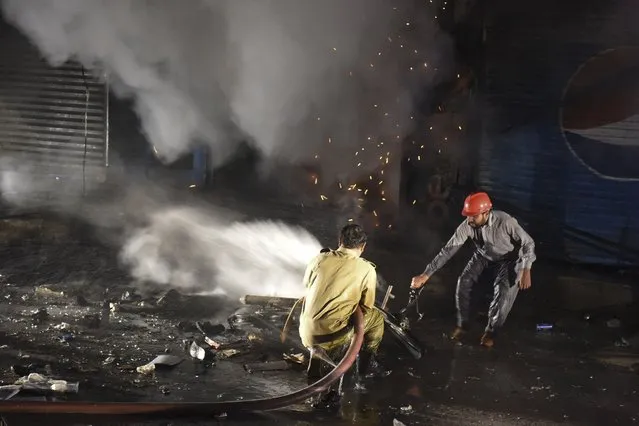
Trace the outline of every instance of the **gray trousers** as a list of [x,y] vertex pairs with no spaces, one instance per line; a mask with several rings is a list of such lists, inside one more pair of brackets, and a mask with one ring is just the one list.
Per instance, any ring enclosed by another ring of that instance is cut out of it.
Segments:
[[471,293],[473,287],[486,267],[495,267],[495,276],[493,286],[493,298],[489,308],[486,331],[494,332],[503,325],[513,306],[519,290],[519,274],[517,270],[517,260],[490,261],[478,253],[474,254],[464,269],[458,280],[456,291],[457,323],[459,327],[467,327],[469,321]]

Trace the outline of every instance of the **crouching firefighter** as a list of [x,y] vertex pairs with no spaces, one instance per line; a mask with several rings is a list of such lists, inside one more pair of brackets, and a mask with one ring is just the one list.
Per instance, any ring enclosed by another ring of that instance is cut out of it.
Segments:
[[493,291],[493,298],[489,308],[488,322],[480,342],[482,346],[493,347],[495,333],[504,323],[513,305],[520,288],[525,290],[531,287],[531,267],[536,258],[534,241],[512,216],[504,212],[492,210],[492,202],[485,192],[470,194],[465,200],[462,213],[466,218],[459,226],[452,237],[422,273],[412,278],[411,288],[421,288],[435,272],[441,268],[459,249],[469,238],[474,244],[474,253],[458,280],[456,291],[457,326],[450,337],[454,340],[460,340],[468,329],[471,291],[485,269],[491,270],[494,276]]
[[[380,369],[374,358],[384,333],[384,320],[381,312],[374,308],[377,280],[375,266],[361,257],[367,242],[367,237],[360,225],[350,224],[341,229],[339,240],[339,248],[335,250],[325,249],[311,261],[306,270],[304,280],[306,292],[300,316],[299,332],[303,345],[317,355],[322,354],[329,357],[332,362],[338,363],[346,352],[354,333],[351,318],[358,306],[362,309],[365,321],[364,332],[364,342],[356,363],[357,383],[361,389],[364,377],[380,374]],[[333,408],[338,406],[341,395],[341,379],[337,385],[333,385],[328,391],[320,395],[312,405],[316,408]],[[328,373],[332,368],[329,364],[321,360],[316,356],[312,356],[309,363],[308,374],[309,384],[313,383]]]

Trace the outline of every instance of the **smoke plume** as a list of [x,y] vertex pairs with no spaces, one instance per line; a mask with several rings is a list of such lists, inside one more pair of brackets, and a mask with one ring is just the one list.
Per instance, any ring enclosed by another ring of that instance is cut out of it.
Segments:
[[[146,136],[160,159],[170,162],[200,143],[210,146],[214,165],[221,165],[242,141],[251,142],[272,163],[317,163],[322,175],[348,183],[349,177],[385,176],[378,181],[392,181],[391,170],[398,170],[401,140],[411,131],[413,95],[441,75],[450,49],[420,0],[179,0],[2,0],[2,10],[6,19],[25,32],[54,67],[72,59],[100,74],[106,70],[115,95],[133,100]],[[135,209],[139,202],[115,206],[136,217],[124,226],[122,259],[140,281],[151,281],[194,291],[220,291],[236,296],[260,286],[260,294],[299,295],[304,266],[321,249],[318,241],[306,231],[271,222],[242,223],[226,219],[211,219],[211,214],[192,208],[165,208],[169,203],[148,203],[142,212]],[[105,211],[87,216],[96,222],[117,217]],[[11,188],[20,182],[10,174],[2,186]],[[388,173],[377,173],[382,164]]]
[[[206,0],[170,1],[136,0],[4,0],[2,6],[5,17],[27,34],[54,66],[72,58],[97,71],[108,71],[117,95],[133,98],[146,135],[159,157],[170,162],[199,143],[212,147],[212,159],[217,165],[224,161],[239,141],[248,139],[268,158],[297,162],[318,161],[325,175],[342,177],[379,167],[381,153],[375,149],[361,150],[365,143],[396,156],[401,138],[410,131],[411,91],[433,80],[438,63],[445,62],[445,40],[439,37],[433,16],[428,16],[423,2],[375,0]],[[424,65],[409,74],[408,68],[418,62]]]

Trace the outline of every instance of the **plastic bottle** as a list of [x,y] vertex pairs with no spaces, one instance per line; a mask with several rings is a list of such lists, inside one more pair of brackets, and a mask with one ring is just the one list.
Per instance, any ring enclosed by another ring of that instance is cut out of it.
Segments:
[[54,392],[71,393],[78,393],[79,389],[79,382],[69,382],[62,380],[52,380],[50,387]]

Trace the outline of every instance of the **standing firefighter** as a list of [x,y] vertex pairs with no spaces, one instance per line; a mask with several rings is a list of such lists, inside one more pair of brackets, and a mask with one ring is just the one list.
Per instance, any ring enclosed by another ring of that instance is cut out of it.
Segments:
[[421,274],[412,278],[411,288],[419,288],[456,253],[469,238],[474,242],[474,253],[458,280],[456,291],[457,326],[450,338],[458,341],[468,329],[471,291],[484,269],[489,268],[494,271],[494,294],[489,310],[488,322],[481,340],[482,346],[493,347],[495,333],[504,323],[512,307],[520,288],[524,290],[531,287],[531,267],[536,258],[534,251],[534,241],[512,216],[504,212],[492,210],[492,202],[485,192],[470,194],[465,200],[462,215],[467,218],[456,230],[453,236]]
[[[360,225],[350,224],[341,229],[339,240],[339,248],[335,250],[323,250],[307,267],[304,278],[304,284],[307,290],[300,317],[300,337],[305,347],[323,351],[335,362],[339,361],[346,352],[353,334],[353,329],[350,319],[358,306],[363,310],[365,322],[365,333],[363,346],[357,361],[357,377],[360,383],[370,367],[378,369],[373,359],[382,339],[384,330],[384,320],[380,312],[374,308],[377,278],[374,265],[361,257],[366,245],[367,237]],[[323,376],[327,371],[327,365],[313,357],[308,370],[309,381],[313,382]],[[326,394],[321,396],[315,406],[320,407],[337,406],[340,397],[338,389],[330,389]]]

